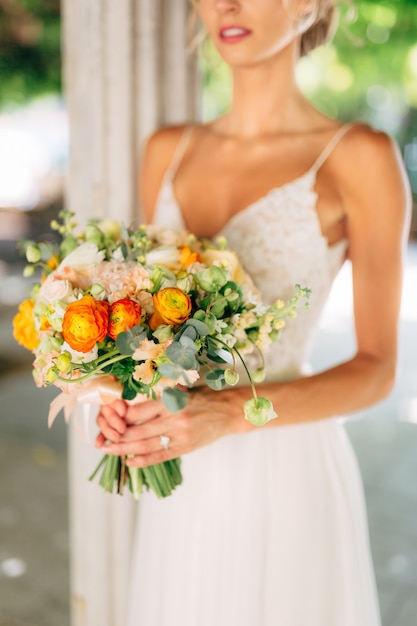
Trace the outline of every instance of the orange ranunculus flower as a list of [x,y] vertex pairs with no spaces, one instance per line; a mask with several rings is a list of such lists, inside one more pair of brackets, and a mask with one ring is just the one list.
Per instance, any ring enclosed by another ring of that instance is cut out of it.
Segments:
[[115,301],[110,307],[108,330],[108,335],[115,340],[119,333],[123,332],[133,327],[141,321],[141,306],[136,302],[127,298],[126,298]]
[[201,261],[199,254],[191,251],[191,250],[188,246],[184,246],[179,249],[181,250],[180,255],[180,262],[183,267],[188,268],[192,264]]
[[70,347],[77,351],[85,353],[91,351],[97,343],[101,341],[106,337],[108,325],[108,312],[109,306],[107,302],[96,300],[91,295],[85,295],[81,299],[69,304],[63,317],[62,332],[64,339]]
[[189,317],[191,312],[192,304],[190,297],[185,292],[178,288],[174,287],[169,287],[161,290],[153,295],[153,302],[156,313],[151,317],[150,326],[154,331],[159,324],[177,325],[185,322]]
[[39,344],[39,338],[36,331],[33,312],[34,306],[34,301],[30,299],[25,300],[19,305],[18,312],[13,320],[13,335],[17,342],[29,350],[34,350]]

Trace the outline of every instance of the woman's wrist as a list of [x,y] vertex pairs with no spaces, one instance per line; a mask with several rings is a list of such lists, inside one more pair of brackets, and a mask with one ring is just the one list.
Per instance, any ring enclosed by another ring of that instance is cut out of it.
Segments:
[[229,418],[227,427],[228,431],[226,434],[243,434],[251,431],[255,429],[253,425],[245,419],[244,410],[244,406],[245,402],[253,397],[252,391],[249,386],[240,386],[220,392],[222,400],[228,408]]

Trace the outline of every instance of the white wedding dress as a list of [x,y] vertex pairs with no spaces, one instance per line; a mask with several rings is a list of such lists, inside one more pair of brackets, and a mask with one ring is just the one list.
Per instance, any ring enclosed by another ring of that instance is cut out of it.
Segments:
[[[328,419],[311,424],[263,429],[247,434],[227,437],[183,457],[183,485],[162,502],[148,493],[139,504],[129,595],[128,626],[377,626],[380,622],[368,540],[364,498],[357,463],[340,419]],[[292,295],[296,282],[312,290],[311,309],[288,323],[284,333],[267,358],[268,379],[281,380],[303,375],[319,316],[334,278],[345,257],[346,241],[329,247],[321,232],[316,210],[315,178],[317,171],[348,127],[341,129],[309,171],[297,179],[271,192],[232,218],[222,232],[231,248],[235,249],[267,303]],[[172,180],[188,140],[187,131],[161,187],[155,222],[182,230],[185,225],[173,193]]]

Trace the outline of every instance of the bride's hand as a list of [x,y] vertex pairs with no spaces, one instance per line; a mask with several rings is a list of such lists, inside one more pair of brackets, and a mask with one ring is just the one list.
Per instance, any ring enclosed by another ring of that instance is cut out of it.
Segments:
[[[106,453],[118,455],[134,455],[126,462],[130,466],[148,466],[181,456],[186,453],[208,444],[225,435],[248,430],[249,426],[243,416],[243,405],[246,394],[243,388],[228,390],[221,392],[213,391],[207,388],[198,388],[189,392],[187,406],[179,412],[170,413],[161,400],[152,400],[133,405],[128,405],[120,400],[102,408],[96,420],[101,432],[96,439],[96,445],[103,448]],[[164,450],[162,437],[169,437],[168,447]],[[105,444],[109,440],[114,443]]]

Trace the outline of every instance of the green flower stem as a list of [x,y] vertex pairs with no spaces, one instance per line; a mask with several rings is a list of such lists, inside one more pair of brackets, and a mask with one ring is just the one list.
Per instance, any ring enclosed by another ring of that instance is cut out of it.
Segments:
[[253,396],[257,403],[258,398],[255,385],[250,372],[247,366],[245,361],[239,351],[235,348],[231,348],[224,342],[217,337],[212,335],[212,338],[224,347],[233,354],[234,352],[238,356],[244,368],[250,384]]
[[130,480],[130,484],[132,493],[135,500],[139,500],[142,494],[143,490],[143,476],[141,468],[129,467],[128,472]]
[[101,370],[102,368],[107,367],[112,364],[124,359],[126,359],[126,357],[127,355],[118,354],[120,355],[114,357],[103,363],[101,363],[100,368],[97,368],[97,372]]
[[107,359],[112,358],[117,355],[120,354],[118,350],[116,349],[112,351],[112,352],[104,354],[98,357],[95,361],[97,363],[99,363],[106,360]]
[[123,493],[124,486],[126,481],[126,456],[124,455],[118,458],[120,458],[120,467],[119,471],[118,480],[117,490],[118,494],[122,495]]
[[89,480],[91,481],[95,478],[99,471],[106,462],[109,455],[107,455],[107,454],[103,456],[100,462],[97,466],[93,473],[90,475]]
[[97,368],[78,378],[70,379],[65,378],[57,375],[57,379],[66,383],[75,383],[82,382],[96,375],[103,376],[108,375],[104,372],[101,372],[103,368],[122,360],[126,358],[126,355],[120,355],[109,360],[103,363]]

